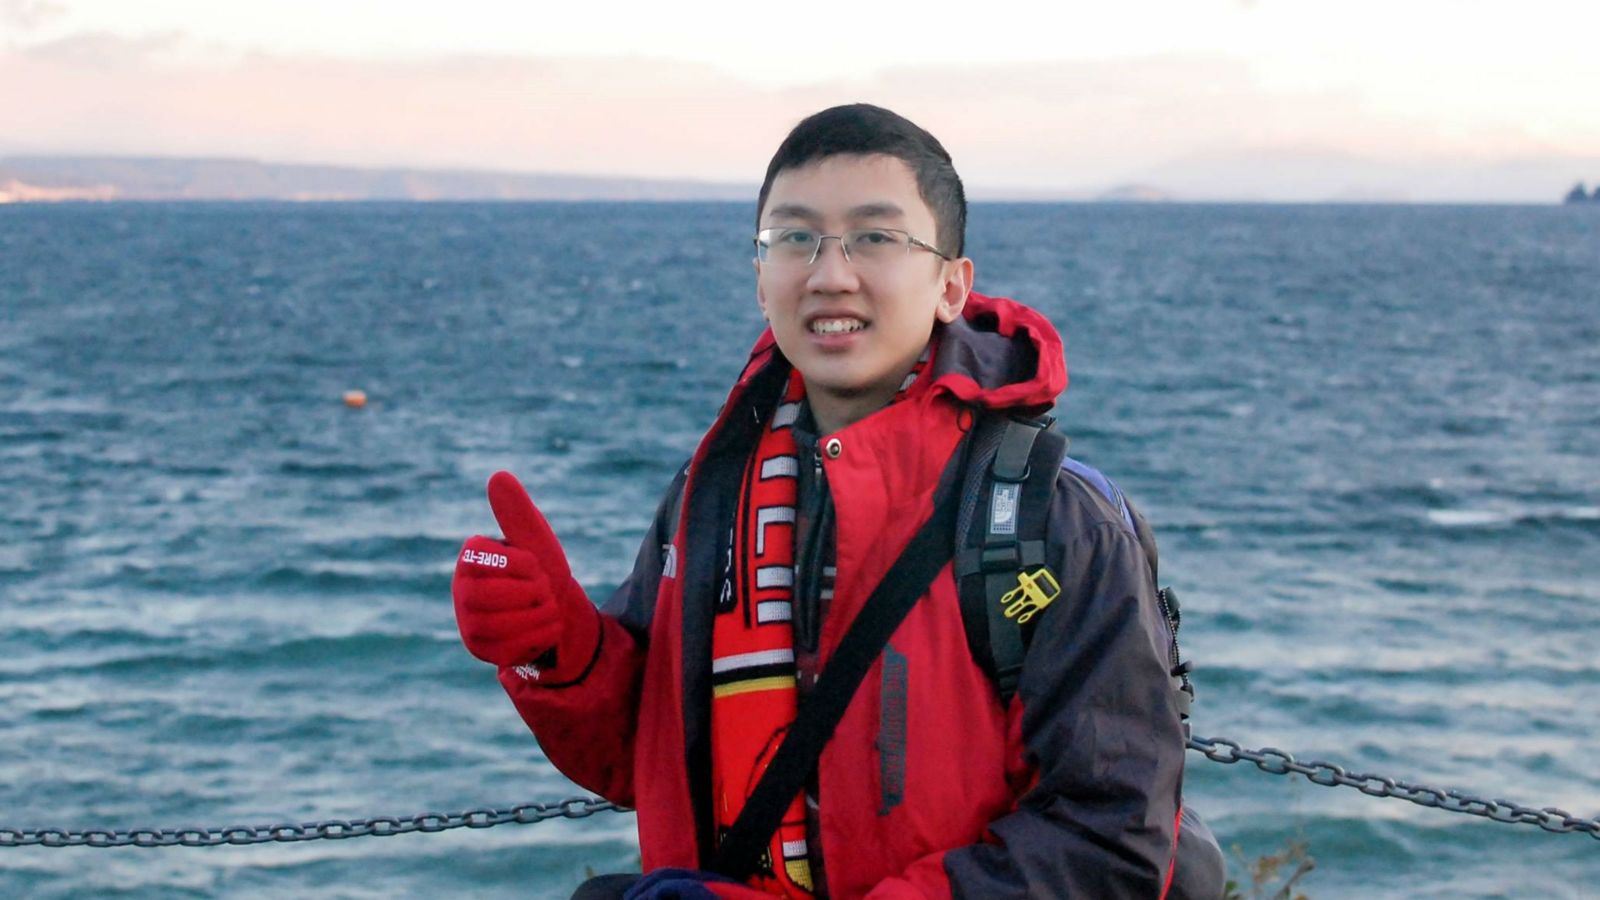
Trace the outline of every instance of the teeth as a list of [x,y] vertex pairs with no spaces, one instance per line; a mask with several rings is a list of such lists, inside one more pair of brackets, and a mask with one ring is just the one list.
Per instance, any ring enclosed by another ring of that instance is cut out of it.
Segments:
[[840,319],[822,319],[812,322],[811,329],[813,333],[828,335],[853,332],[866,328],[865,323],[853,318],[844,318]]

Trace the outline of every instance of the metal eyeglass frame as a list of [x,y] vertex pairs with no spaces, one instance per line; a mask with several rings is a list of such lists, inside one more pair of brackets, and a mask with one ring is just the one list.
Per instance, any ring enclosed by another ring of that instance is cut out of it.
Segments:
[[[904,229],[888,228],[864,228],[850,230],[840,235],[823,234],[818,236],[811,255],[804,265],[808,266],[813,265],[820,256],[821,249],[825,240],[832,238],[839,241],[846,261],[853,264],[844,237],[853,232],[887,232],[903,235],[907,242],[907,256],[912,247],[923,249],[947,261],[955,259],[935,246],[916,237]],[[763,243],[761,237],[763,233],[795,230],[781,227],[772,227],[759,230],[753,241],[756,248],[758,260],[765,261],[762,252]],[[766,245],[769,249],[771,245],[770,239]]]

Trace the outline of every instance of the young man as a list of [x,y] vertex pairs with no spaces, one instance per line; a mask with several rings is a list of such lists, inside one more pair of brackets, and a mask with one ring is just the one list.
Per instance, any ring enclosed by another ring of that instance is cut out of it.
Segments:
[[867,598],[931,514],[939,486],[959,465],[964,439],[985,410],[1032,416],[1048,411],[1067,382],[1060,337],[1042,316],[1012,301],[972,293],[973,265],[963,254],[966,200],[948,154],[929,133],[885,109],[860,104],[826,110],[801,121],[774,155],[758,200],[756,298],[768,323],[721,414],[663,500],[631,575],[599,612],[573,580],[557,539],[514,478],[498,472],[488,493],[506,540],[469,539],[452,586],[463,640],[473,655],[499,666],[500,680],[552,763],[581,786],[636,809],[644,872],[657,873],[632,886],[629,897],[1160,897],[1166,889],[1175,843],[1184,743],[1168,662],[1168,633],[1133,521],[1078,469],[1062,468],[1049,501],[1046,561],[1063,590],[1038,616],[1015,694],[1005,705],[969,647],[953,571],[947,564],[898,627],[849,703],[805,789],[792,801],[754,877],[733,884],[705,871],[796,714]]

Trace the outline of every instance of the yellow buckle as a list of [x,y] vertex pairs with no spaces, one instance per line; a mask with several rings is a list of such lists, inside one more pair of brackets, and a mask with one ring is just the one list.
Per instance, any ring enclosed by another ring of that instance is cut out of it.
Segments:
[[1005,608],[1004,615],[1008,618],[1015,618],[1019,624],[1025,624],[1036,614],[1060,596],[1060,587],[1055,575],[1046,567],[1041,567],[1032,572],[1018,572],[1018,586],[1002,595],[1000,602]]

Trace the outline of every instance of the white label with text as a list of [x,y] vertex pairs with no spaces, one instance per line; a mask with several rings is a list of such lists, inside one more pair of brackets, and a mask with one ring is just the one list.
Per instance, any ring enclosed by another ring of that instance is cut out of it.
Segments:
[[469,548],[463,551],[462,562],[472,563],[489,567],[503,569],[509,564],[506,555],[476,550]]

